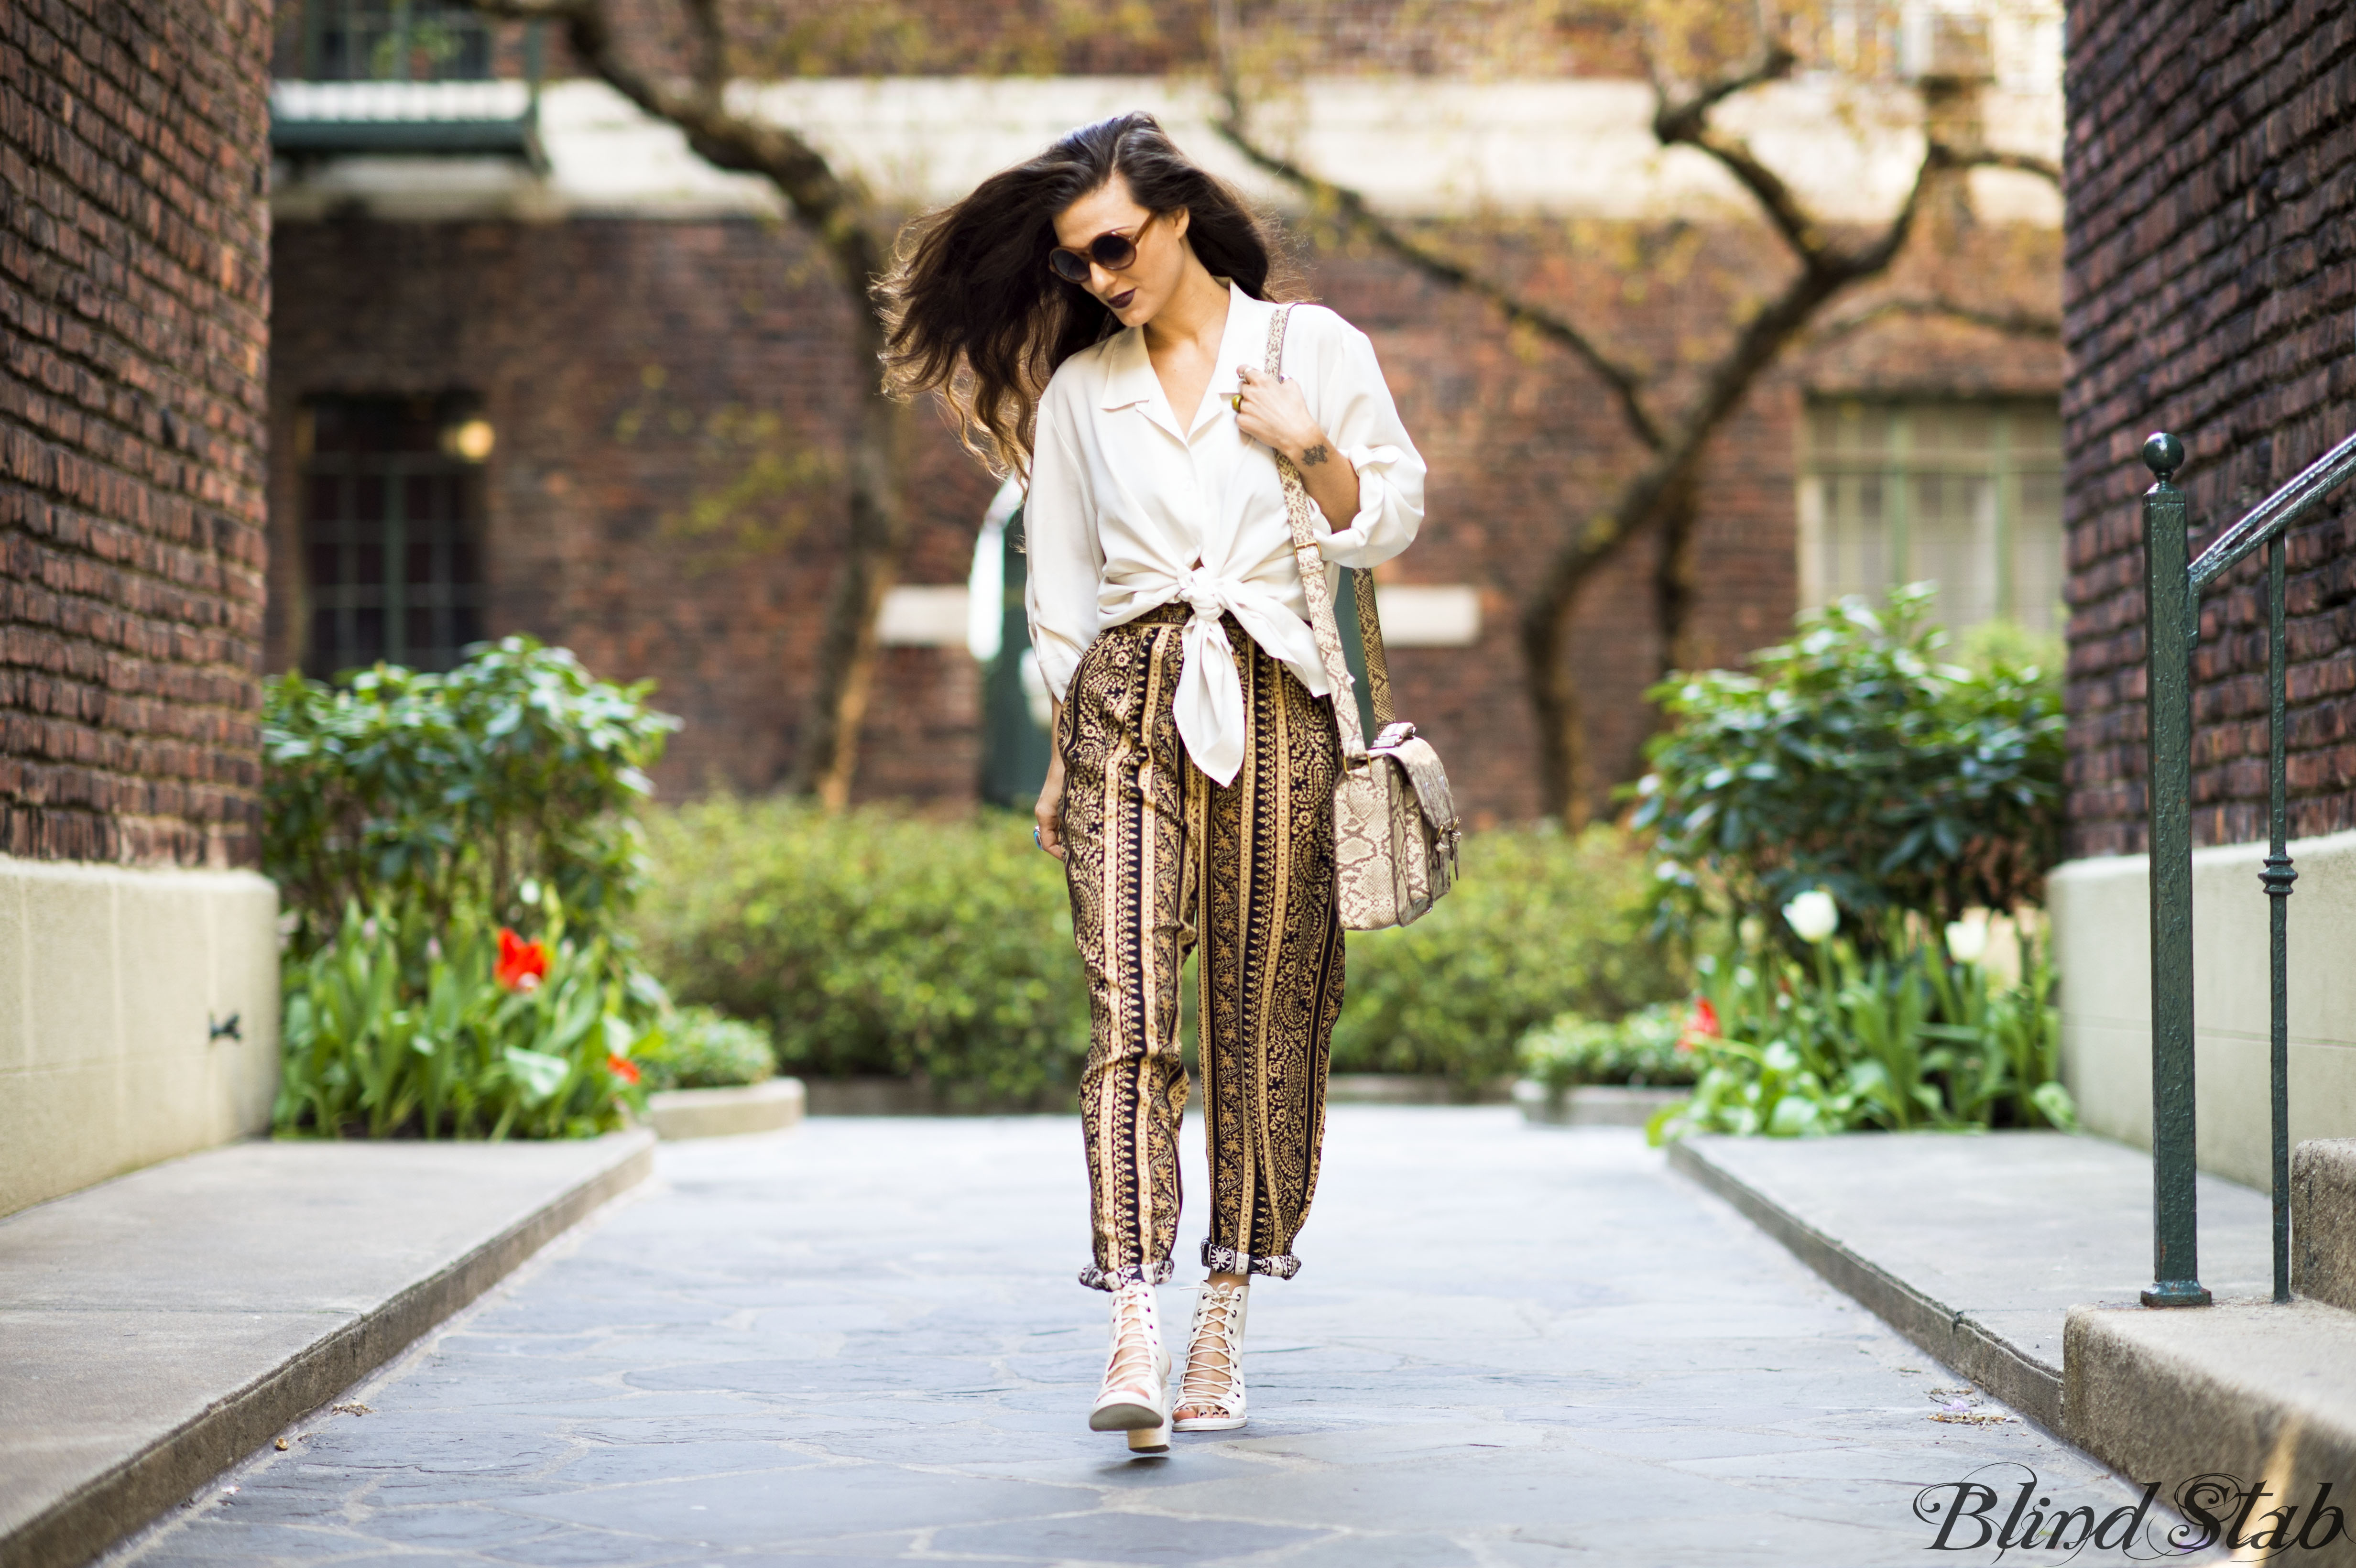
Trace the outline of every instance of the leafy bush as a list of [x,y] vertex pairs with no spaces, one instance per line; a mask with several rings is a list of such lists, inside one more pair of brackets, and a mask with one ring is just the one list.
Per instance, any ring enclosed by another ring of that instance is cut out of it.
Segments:
[[659,992],[626,997],[599,940],[572,944],[556,918],[544,942],[521,943],[513,933],[465,914],[446,923],[431,922],[413,901],[404,908],[385,902],[366,917],[352,904],[333,936],[287,965],[283,1073],[273,1120],[280,1133],[475,1137],[587,1136],[619,1125],[622,1104],[635,1098],[638,1072],[630,1059],[646,1036],[628,1020],[660,1005]]
[[2019,984],[2008,983],[1979,962],[1956,962],[1918,919],[1889,915],[1869,955],[1845,936],[1818,940],[1804,963],[1762,941],[1706,958],[1691,1040],[1701,1069],[1693,1099],[1655,1119],[1655,1141],[1693,1130],[1804,1136],[1861,1128],[1950,1130],[1999,1126],[2074,1126],[2074,1107],[2057,1077],[2060,1026],[2052,968],[2025,938]]
[[1517,1055],[1523,1073],[1546,1086],[1550,1098],[1558,1099],[1570,1089],[1584,1084],[1686,1086],[1694,1083],[1697,1074],[1694,1050],[1686,1041],[1690,1009],[1683,1003],[1658,1003],[1635,1010],[1616,1022],[1594,1020],[1574,1013],[1565,1013],[1523,1036]]
[[1345,1000],[1333,1044],[1333,1071],[1444,1073],[1468,1091],[1515,1072],[1518,1041],[1532,1027],[1566,1012],[1614,1019],[1635,1006],[1683,993],[1686,978],[1666,947],[1645,933],[1650,890],[1642,860],[1622,834],[1601,826],[1576,837],[1544,826],[1472,833],[1462,845],[1462,880],[1431,912],[1407,928],[1348,935]]
[[[580,1136],[615,1126],[640,1076],[631,1055],[657,1041],[668,1000],[630,960],[617,923],[643,880],[643,845],[634,812],[649,790],[645,774],[676,721],[645,707],[646,688],[595,681],[568,652],[517,636],[482,647],[447,676],[380,665],[332,686],[291,675],[265,689],[264,868],[279,883],[291,924],[284,976],[284,1057],[275,1121],[281,1131],[426,1136]],[[541,931],[541,941],[527,944],[508,927]]]
[[609,938],[643,878],[643,852],[634,813],[651,789],[645,775],[678,721],[646,707],[647,683],[624,688],[594,679],[569,651],[517,635],[482,647],[446,676],[379,664],[334,687],[291,674],[264,688],[264,866],[294,922],[293,951],[306,955],[337,931],[348,906],[476,911],[490,922],[523,925],[537,918],[533,896],[543,888],[556,895],[577,931]]
[[715,797],[652,817],[649,833],[658,874],[635,923],[648,958],[682,998],[770,1023],[782,1069],[819,1077],[873,1073],[922,1077],[971,1104],[1040,1104],[1057,1100],[1076,1081],[1087,1047],[1087,1005],[1060,865],[1034,848],[1023,820],[1005,812],[942,819],[875,805],[831,815],[801,802]]
[[749,1085],[768,1080],[776,1072],[773,1046],[766,1030],[702,1008],[680,1008],[665,1021],[659,1038],[640,1052],[644,1087],[649,1091]]
[[1671,923],[1689,924],[1704,914],[1764,915],[1804,890],[1826,887],[1850,911],[1912,910],[1950,921],[1973,905],[2008,911],[2040,900],[2045,869],[2059,858],[2064,726],[2056,671],[2019,661],[2019,645],[1984,640],[1985,664],[1976,670],[1937,662],[1944,635],[1927,622],[1930,585],[1895,589],[1879,614],[1856,598],[1803,616],[1795,640],[1752,656],[1749,671],[1680,674],[1654,691],[1670,723],[1647,747],[1654,769],[1639,784],[1635,825],[1655,841]]

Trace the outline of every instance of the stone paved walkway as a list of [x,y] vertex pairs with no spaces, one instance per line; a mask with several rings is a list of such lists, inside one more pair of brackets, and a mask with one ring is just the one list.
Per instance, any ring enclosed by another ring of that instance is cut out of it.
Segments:
[[[1524,1129],[1510,1110],[1337,1107],[1301,1277],[1255,1288],[1249,1351],[1254,1421],[1242,1434],[1182,1436],[1167,1460],[1137,1460],[1083,1420],[1101,1360],[1103,1298],[1072,1283],[1086,1243],[1077,1125],[1073,1120],[815,1120],[793,1134],[662,1147],[657,1178],[351,1396],[368,1413],[322,1413],[111,1561],[117,1564],[862,1564],[902,1561],[1386,1568],[1392,1564],[1789,1564],[1812,1568],[1922,1562],[1936,1528],[1912,1516],[1918,1490],[1981,1471],[2007,1498],[2032,1469],[2054,1506],[2108,1511],[2134,1492],[2090,1459],[2023,1423],[1937,1421],[1951,1378],[1622,1131]],[[1165,1320],[1184,1324],[1192,1268],[1163,1293]],[[1994,1547],[1930,1560],[1992,1563]],[[1187,1189],[1204,1191],[1197,1149]]]

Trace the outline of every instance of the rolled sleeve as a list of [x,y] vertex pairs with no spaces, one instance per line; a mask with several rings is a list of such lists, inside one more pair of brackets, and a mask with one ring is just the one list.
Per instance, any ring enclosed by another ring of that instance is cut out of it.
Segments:
[[1335,565],[1368,568],[1402,553],[1416,539],[1423,516],[1426,465],[1405,430],[1368,337],[1329,312],[1321,311],[1317,337],[1319,424],[1352,464],[1359,482],[1359,508],[1345,527],[1335,528],[1319,540],[1322,555]]
[[1098,590],[1104,560],[1087,497],[1085,468],[1074,451],[1068,398],[1052,398],[1042,404],[1029,493],[1024,505],[1025,606],[1033,649],[1046,687],[1059,702],[1064,699],[1081,657],[1098,632]]

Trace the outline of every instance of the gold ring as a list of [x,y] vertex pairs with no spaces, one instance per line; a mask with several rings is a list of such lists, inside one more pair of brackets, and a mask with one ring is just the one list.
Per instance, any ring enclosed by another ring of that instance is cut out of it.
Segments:
[[1234,411],[1239,414],[1244,393],[1238,391],[1229,395],[1229,400]]

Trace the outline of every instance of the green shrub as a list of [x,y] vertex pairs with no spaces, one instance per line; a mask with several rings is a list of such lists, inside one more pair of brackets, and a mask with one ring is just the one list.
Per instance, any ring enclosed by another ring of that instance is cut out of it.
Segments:
[[643,1085],[648,1091],[740,1086],[764,1082],[776,1074],[774,1047],[766,1029],[725,1016],[703,1007],[679,1008],[663,1024],[659,1040],[649,1044],[642,1053]]
[[291,674],[264,688],[264,864],[294,923],[293,951],[305,955],[337,931],[348,905],[479,911],[487,921],[522,926],[537,919],[536,893],[545,888],[560,901],[576,932],[610,939],[643,878],[643,849],[634,814],[651,788],[645,776],[678,720],[646,707],[647,683],[622,688],[593,678],[570,652],[519,636],[484,645],[446,676],[379,664],[332,686]]
[[1685,1003],[1656,1003],[1632,1012],[1613,1023],[1565,1013],[1523,1036],[1517,1054],[1523,1073],[1546,1086],[1550,1098],[1559,1099],[1569,1089],[1584,1084],[1687,1086],[1697,1080],[1697,1057],[1692,1046],[1684,1043],[1691,1013]]
[[[1060,1104],[1085,1061],[1089,1019],[1061,867],[1033,848],[1025,818],[992,811],[945,818],[874,806],[833,816],[796,802],[716,798],[650,816],[655,879],[635,923],[646,955],[682,998],[771,1024],[782,1070],[823,1077],[873,1073],[922,1077],[966,1104]],[[1464,882],[1437,910],[1406,931],[1349,935],[1345,1004],[1334,1043],[1333,1070],[1450,1073],[1470,1088],[1512,1071],[1515,1040],[1534,1024],[1573,1008],[1601,1017],[1683,989],[1683,975],[1644,934],[1647,882],[1633,850],[1607,828],[1573,840],[1550,828],[1476,833],[1463,848]]]
[[1647,747],[1654,769],[1637,786],[1636,827],[1653,836],[1672,925],[1710,915],[1768,916],[1800,891],[1825,887],[1849,911],[1907,910],[1950,921],[1975,905],[2008,912],[2040,901],[2045,869],[2059,857],[2064,750],[2058,670],[2019,661],[2023,641],[1982,638],[1983,667],[1972,669],[1939,663],[1944,635],[1926,621],[1931,588],[1922,583],[1893,591],[1879,614],[1857,598],[1802,616],[1794,640],[1753,655],[1748,674],[1719,670],[1678,675],[1654,691],[1670,723]]
[[1467,1092],[1515,1072],[1517,1043],[1531,1028],[1569,1011],[1608,1019],[1645,1003],[1683,994],[1687,978],[1667,948],[1646,933],[1651,888],[1641,858],[1623,835],[1601,826],[1574,837],[1548,826],[1472,833],[1463,842],[1460,884],[1430,912],[1408,927],[1348,935],[1344,1003],[1333,1044],[1333,1071],[1445,1073]]
[[[278,883],[292,925],[283,973],[285,1050],[275,1125],[335,1136],[578,1136],[614,1126],[639,1076],[630,1055],[658,1039],[667,1000],[630,959],[618,921],[643,880],[644,855],[635,811],[649,789],[644,773],[677,721],[645,707],[646,688],[595,681],[568,652],[514,636],[480,648],[447,676],[380,665],[332,686],[291,675],[265,688],[264,869]],[[521,943],[507,927],[541,931],[549,965],[538,988],[503,983],[500,945]]]
[[1033,848],[1025,819],[996,810],[944,819],[877,805],[830,815],[806,803],[717,797],[653,816],[648,826],[657,875],[635,923],[648,959],[682,998],[770,1024],[784,1071],[827,1077],[877,1073],[922,1077],[971,1104],[1056,1104],[1076,1081],[1087,1047],[1087,1005],[1060,865]]
[[1805,1136],[1867,1127],[1892,1130],[2075,1126],[2074,1107],[2058,1075],[2060,1029],[2052,968],[2025,939],[2020,983],[2009,983],[1980,963],[1956,963],[1922,920],[1890,914],[1868,954],[1845,935],[1816,941],[1804,961],[1762,941],[1705,958],[1693,1041],[1701,1069],[1692,1100],[1655,1118],[1655,1141],[1693,1131]]
[[287,965],[283,1072],[273,1121],[281,1134],[485,1137],[587,1136],[619,1125],[623,1103],[636,1100],[637,1071],[630,1059],[645,1037],[629,1018],[649,1016],[661,1001],[658,993],[626,997],[600,941],[569,942],[558,917],[543,943],[520,944],[512,933],[463,914],[444,922],[386,903],[366,917],[352,904],[332,937]]

